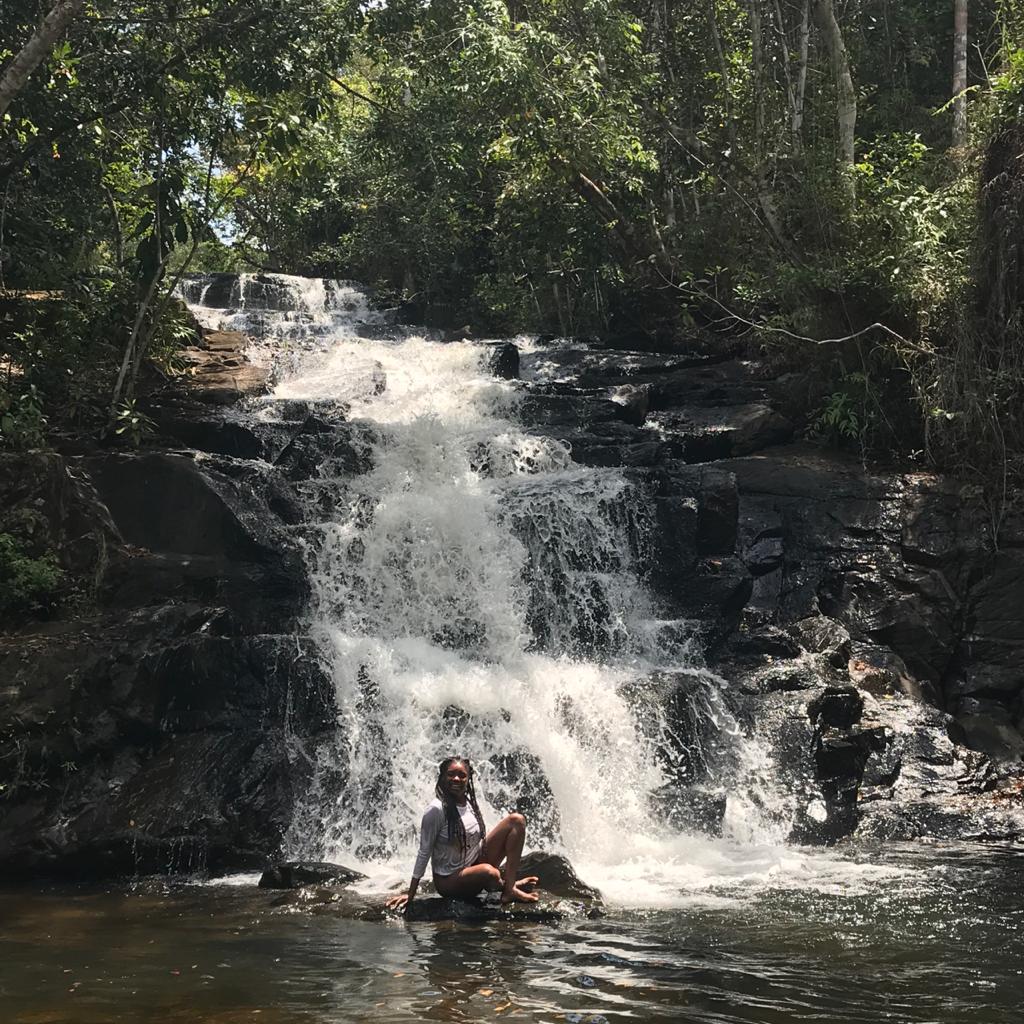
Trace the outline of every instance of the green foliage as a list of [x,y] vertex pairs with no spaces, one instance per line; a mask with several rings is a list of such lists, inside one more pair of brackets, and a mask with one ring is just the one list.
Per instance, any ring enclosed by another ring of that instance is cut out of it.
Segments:
[[49,609],[56,603],[63,574],[52,552],[37,557],[31,556],[25,544],[12,534],[0,532],[0,615],[13,615],[38,614]]
[[862,405],[848,390],[835,391],[829,396],[815,419],[814,431],[835,444],[847,442],[863,443],[865,428],[861,412]]
[[[1018,386],[1019,304],[1011,271],[1019,238],[1017,172],[1024,91],[1024,10],[1019,0],[986,0],[972,5],[968,100],[972,144],[951,149],[950,59],[953,7],[866,0],[834,5],[856,83],[858,136],[853,170],[837,165],[835,70],[818,29],[802,26],[804,5],[727,0],[676,5],[661,0],[453,0],[193,2],[139,5],[113,0],[90,6],[11,107],[0,133],[0,286],[60,291],[59,298],[36,302],[0,340],[0,365],[9,368],[6,444],[35,443],[44,426],[104,431],[137,444],[146,437],[133,384],[148,362],[170,375],[192,328],[171,297],[172,284],[185,269],[272,269],[361,279],[440,318],[489,330],[678,336],[683,331],[736,334],[758,325],[777,359],[816,368],[821,408],[808,417],[820,437],[863,450],[927,451],[959,468],[985,463],[968,438],[1012,437],[1011,423],[990,402],[1010,403]],[[0,31],[0,53],[13,53],[39,18],[36,0],[12,0]],[[813,348],[802,338],[849,340]]]
[[27,389],[19,392],[0,387],[0,448],[23,450],[42,446],[45,442],[46,419],[43,413],[39,395],[34,385],[30,385]]
[[124,439],[134,447],[140,446],[145,439],[155,431],[156,426],[152,419],[146,415],[138,408],[135,400],[131,399],[122,403],[117,407],[114,419],[115,426],[114,431],[115,435]]

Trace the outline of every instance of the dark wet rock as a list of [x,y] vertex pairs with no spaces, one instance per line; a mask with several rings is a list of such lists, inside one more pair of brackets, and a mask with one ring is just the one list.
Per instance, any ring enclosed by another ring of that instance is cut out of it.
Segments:
[[770,664],[801,660],[803,649],[797,640],[786,631],[776,626],[741,622],[735,632],[730,635],[717,656],[720,661],[747,667],[761,667]]
[[514,380],[519,377],[520,357],[518,348],[510,342],[486,343],[486,364],[489,371],[493,376],[504,379]]
[[40,557],[48,553],[55,555],[61,567],[74,578],[102,579],[103,566],[110,553],[124,545],[116,526],[88,476],[83,472],[80,459],[67,459],[53,452],[0,453],[0,531],[16,537],[32,557]]
[[364,874],[342,865],[326,862],[300,861],[280,861],[265,870],[261,876],[258,884],[260,888],[273,889],[294,889],[311,885],[345,885],[366,878]]
[[538,923],[556,923],[567,916],[581,916],[580,908],[568,906],[564,901],[538,901],[534,903],[517,903],[507,907],[501,905],[496,899],[455,900],[436,897],[416,901],[406,916],[408,920],[433,922],[442,921],[458,921],[466,923],[481,923],[504,920]]
[[322,477],[327,479],[358,475],[369,471],[373,464],[373,444],[378,440],[374,430],[363,424],[336,424],[330,431],[300,430],[275,457],[273,461],[287,479],[294,483]]
[[349,920],[378,921],[397,918],[418,922],[454,921],[466,924],[480,924],[497,921],[550,924],[569,918],[601,916],[600,907],[590,900],[576,900],[555,898],[542,894],[537,902],[502,905],[496,892],[474,899],[448,899],[437,896],[418,896],[409,909],[401,913],[387,909],[386,902],[393,893],[367,894],[344,888],[315,885],[287,892],[274,899],[271,907]]
[[252,427],[222,412],[201,411],[189,406],[182,408],[161,407],[156,409],[151,406],[148,412],[157,424],[163,436],[181,445],[201,451],[245,459],[265,458],[265,442]]
[[594,424],[617,420],[628,421],[628,410],[606,397],[574,391],[562,394],[533,392],[524,397],[517,411],[518,416],[527,427],[543,427],[548,426],[577,428],[590,427]]
[[680,496],[653,498],[653,510],[656,527],[653,534],[652,571],[652,582],[659,590],[667,595],[674,595],[680,587],[681,582],[689,577],[697,562],[698,507],[695,498]]
[[864,699],[855,687],[828,687],[808,704],[808,715],[812,722],[822,728],[848,729],[860,720],[864,707]]
[[778,531],[772,526],[753,537],[744,548],[742,556],[745,564],[753,576],[763,576],[780,568],[783,562],[784,542]]
[[641,426],[645,421],[650,405],[650,387],[646,385],[639,385],[627,384],[611,388],[608,394],[609,399],[622,409],[621,418],[626,422],[636,426]]
[[824,799],[825,815],[798,823],[797,836],[803,841],[832,842],[851,834],[859,823],[858,801],[866,767],[872,754],[885,752],[890,739],[883,727],[831,727],[818,722],[812,746],[817,781]]
[[6,808],[0,820],[0,863],[8,877],[39,874],[97,877],[146,871],[255,867],[274,851],[288,825],[296,795],[305,786],[309,765],[294,757],[293,744],[333,726],[333,691],[308,640],[284,633],[304,605],[307,585],[298,555],[273,508],[276,486],[252,463],[157,453],[100,455],[71,459],[43,453],[0,461],[0,504],[13,510],[28,503],[82,598],[43,626],[0,637],[0,779]]
[[559,840],[561,832],[561,823],[557,803],[540,759],[524,748],[498,754],[489,759],[493,781],[488,787],[488,795],[492,805],[507,808],[524,815],[527,820],[527,834],[531,842]]
[[[850,679],[859,689],[877,696],[902,692],[924,700],[924,691],[913,677],[903,661],[888,648],[863,642],[856,642],[851,645],[847,668]],[[928,696],[934,696],[932,691]]]
[[701,786],[679,787],[668,785],[651,794],[652,808],[660,820],[679,831],[716,837],[721,836],[729,796],[725,791]]
[[841,623],[822,615],[813,615],[796,621],[788,627],[788,631],[807,652],[822,655],[833,667],[840,668],[848,666],[850,654],[850,636],[848,631]]
[[298,615],[304,603],[308,586],[300,553],[273,507],[275,502],[288,504],[276,482],[268,482],[266,475],[245,464],[203,462],[181,454],[149,453],[134,455],[108,455],[85,459],[81,464],[120,538],[119,548],[106,553],[99,582],[104,601],[122,608],[165,600],[190,600],[228,606],[240,621],[248,621],[255,632],[263,629],[262,622],[272,622],[274,631],[284,628]]
[[325,733],[334,726],[333,690],[310,643],[291,636],[217,636],[218,616],[198,606],[170,606],[120,619],[87,623],[85,631],[8,640],[0,646],[0,721],[0,760],[7,768],[3,784],[9,812],[0,821],[0,862],[8,876],[38,874],[95,877],[157,871],[257,867],[273,851],[290,823],[294,800],[308,782],[309,764],[294,759],[290,745]]
[[993,701],[983,702],[969,699],[961,702],[961,709],[955,717],[955,736],[964,745],[987,755],[995,761],[1020,763],[1024,756],[1024,737],[1014,723],[1010,714],[1004,706]]
[[161,453],[101,456],[85,462],[86,470],[124,539],[130,544],[155,552],[197,555],[224,555],[229,558],[262,559],[279,547],[279,539],[274,535],[273,519],[261,522],[257,504],[247,490],[236,488],[230,480],[204,466],[201,470],[190,457]]
[[[794,431],[793,424],[766,403],[751,403],[742,405],[688,407],[683,411],[673,409],[652,413],[651,419],[668,439],[676,440],[681,446],[684,460],[691,463],[706,462],[756,452],[792,439]],[[655,405],[656,398],[652,394],[651,405]]]
[[781,691],[805,691],[814,689],[830,678],[829,666],[812,657],[806,657],[801,659],[773,661],[769,664],[749,673],[740,683],[745,693],[769,693]]
[[540,380],[571,380],[583,387],[605,387],[651,383],[672,374],[705,366],[713,361],[712,357],[699,353],[662,354],[611,349],[596,344],[586,345],[551,346],[552,337],[542,355],[529,357],[526,364],[532,376],[536,375]]
[[701,559],[697,564],[684,592],[677,594],[678,606],[706,620],[721,616],[724,624],[740,613],[750,595],[752,586],[751,575],[740,559],[726,557]]
[[708,692],[709,682],[698,673],[682,671],[657,671],[620,688],[620,695],[627,700],[640,732],[657,743],[657,756],[664,776],[673,788],[688,786],[707,781],[711,775],[715,764],[717,734],[710,726],[708,709],[711,705]]
[[702,468],[699,480],[698,515],[696,539],[698,553],[705,556],[730,555],[735,551],[737,537],[739,504],[735,477],[732,473],[709,466]]
[[[673,445],[664,441],[650,431],[621,419],[594,421],[574,424],[548,424],[543,427],[544,434],[560,441],[569,448],[573,462],[583,465],[602,467],[648,468],[662,467],[676,459],[679,453]],[[619,405],[617,415],[626,415]]]
[[537,887],[561,899],[577,900],[600,901],[601,896],[598,890],[580,880],[568,859],[560,855],[539,851],[534,851],[524,856],[520,863],[519,876],[536,875],[538,878]]
[[610,442],[590,434],[568,435],[558,435],[569,444],[573,461],[581,465],[597,467],[618,467],[631,468],[654,467],[664,461],[666,446],[660,442],[645,440],[635,443]]
[[1024,812],[1010,804],[988,804],[976,800],[949,799],[945,800],[924,800],[902,805],[879,803],[870,804],[859,825],[858,836],[893,842],[921,840],[945,840],[990,843],[1020,843],[1024,834]]

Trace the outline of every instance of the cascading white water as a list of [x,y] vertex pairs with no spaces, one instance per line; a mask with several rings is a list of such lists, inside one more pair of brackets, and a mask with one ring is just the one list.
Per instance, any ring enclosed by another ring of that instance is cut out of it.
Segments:
[[[332,476],[330,463],[310,486],[308,552],[313,594],[310,626],[332,668],[340,720],[335,741],[308,755],[317,761],[314,789],[297,810],[289,840],[293,854],[358,863],[376,878],[409,875],[419,817],[431,796],[438,760],[455,752],[475,763],[485,818],[491,823],[519,802],[532,817],[531,842],[561,848],[607,898],[634,905],[665,905],[720,882],[765,877],[804,861],[777,845],[787,829],[742,797],[744,777],[764,783],[764,752],[741,737],[718,691],[719,681],[701,668],[681,623],[664,623],[636,568],[652,530],[645,493],[620,470],[575,466],[564,443],[526,431],[515,419],[522,390],[487,373],[481,346],[438,343],[404,330],[380,341],[357,336],[357,320],[369,317],[365,298],[329,299],[347,286],[294,284],[282,276],[275,284],[292,288],[291,312],[200,312],[210,326],[261,329],[256,355],[274,362],[275,390],[256,415],[272,419],[283,400],[343,409],[369,467],[363,474]],[[684,822],[670,825],[651,800],[672,782],[671,751],[700,738],[674,736],[663,706],[665,685],[691,684],[691,709],[718,739],[718,751],[699,752],[733,775],[740,794],[726,810],[726,828],[746,846],[687,833]]]

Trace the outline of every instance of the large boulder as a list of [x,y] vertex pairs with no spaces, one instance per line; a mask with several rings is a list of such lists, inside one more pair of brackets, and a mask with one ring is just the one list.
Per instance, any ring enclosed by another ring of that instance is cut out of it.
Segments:
[[601,901],[600,891],[580,880],[568,859],[561,855],[540,851],[535,851],[525,855],[520,861],[519,876],[537,875],[537,887],[558,897],[573,900]]

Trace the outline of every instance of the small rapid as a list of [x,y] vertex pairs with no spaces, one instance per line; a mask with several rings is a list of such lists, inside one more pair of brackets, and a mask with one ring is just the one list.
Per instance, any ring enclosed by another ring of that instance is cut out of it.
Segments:
[[[287,842],[291,855],[353,863],[369,874],[371,886],[409,875],[420,814],[430,799],[437,761],[452,753],[472,759],[488,823],[517,807],[530,817],[529,845],[563,851],[612,904],[668,908],[695,900],[738,898],[752,887],[857,886],[890,871],[784,846],[791,814],[767,751],[741,730],[724,695],[725,682],[705,669],[689,623],[669,617],[647,585],[655,524],[644,484],[621,469],[576,465],[568,442],[525,427],[520,414],[531,384],[496,378],[490,370],[495,345],[450,342],[389,324],[354,284],[244,274],[213,306],[210,282],[190,281],[184,294],[205,326],[243,331],[253,339],[249,357],[270,367],[273,388],[249,413],[271,422],[299,402],[346,436],[346,458],[324,457],[318,477],[304,484],[306,523],[301,527],[312,589],[309,625],[333,677],[339,724],[331,742],[297,752],[313,764],[313,786],[298,806]],[[708,779],[726,800],[721,839],[703,835],[678,793]],[[517,338],[521,353],[536,351],[531,339]]]

